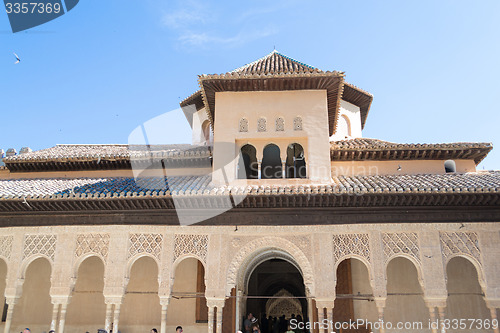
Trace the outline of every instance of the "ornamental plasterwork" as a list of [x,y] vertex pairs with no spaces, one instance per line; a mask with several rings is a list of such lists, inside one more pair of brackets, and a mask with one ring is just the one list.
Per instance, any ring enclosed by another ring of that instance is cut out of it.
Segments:
[[13,236],[0,236],[0,256],[9,259],[11,254],[12,248]]
[[266,119],[264,118],[260,118],[259,120],[258,118],[257,128],[258,132],[265,132],[267,130],[266,127]]
[[290,236],[286,238],[291,241],[294,245],[298,246],[307,257],[310,258],[311,256],[310,238],[307,236],[298,235],[296,236]]
[[479,246],[477,233],[473,232],[440,232],[440,239],[443,257],[446,263],[449,258],[455,255],[468,255],[476,259],[478,263],[481,263],[480,256],[480,250]]
[[161,255],[163,237],[161,234],[143,233],[135,233],[129,235],[129,242],[128,259],[138,254],[145,253],[150,254],[159,260],[160,260],[160,253]]
[[196,256],[206,263],[206,261],[208,250],[208,235],[184,234],[176,234],[174,242],[174,261],[178,258],[182,256],[191,254]]
[[286,318],[290,318],[292,314],[298,315],[302,315],[302,307],[300,301],[294,297],[291,293],[284,289],[281,290],[272,296],[277,298],[270,298],[266,303],[266,314],[273,317],[279,317],[284,314]]
[[279,131],[284,131],[284,119],[280,117],[276,119],[276,129],[274,130]]
[[240,121],[239,126],[239,132],[248,132],[248,120],[246,118],[242,118]]
[[364,258],[370,263],[370,253],[369,238],[368,234],[353,234],[345,234],[333,235],[333,252],[336,264],[342,257],[348,257],[351,255],[356,255]]
[[97,254],[99,255],[106,261],[109,250],[109,243],[110,237],[107,233],[105,234],[80,234],[77,236],[76,243],[75,257],[80,257],[90,253]]
[[48,257],[53,261],[54,259],[57,237],[56,235],[48,234],[38,234],[34,235],[26,235],[24,239],[23,259],[31,256],[40,254]]
[[408,232],[404,232],[400,233],[383,233],[382,237],[385,259],[386,262],[395,256],[402,254],[408,255],[420,262],[420,256],[419,249],[418,236],[416,233]]
[[299,131],[303,129],[302,123],[302,119],[301,117],[298,117],[294,118],[293,124],[294,126],[294,130]]

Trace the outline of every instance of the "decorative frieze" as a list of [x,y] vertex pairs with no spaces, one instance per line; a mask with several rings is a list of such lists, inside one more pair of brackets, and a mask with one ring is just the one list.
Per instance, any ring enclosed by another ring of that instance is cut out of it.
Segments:
[[11,254],[12,248],[13,236],[0,236],[0,256],[5,257],[3,258],[9,259]]
[[478,237],[476,232],[440,232],[440,239],[442,251],[443,258],[446,263],[452,256],[457,255],[467,255],[475,258],[477,262],[481,264],[480,255],[480,251]]
[[208,235],[186,234],[176,234],[174,242],[174,261],[178,258],[182,256],[190,254],[194,255],[199,258],[206,264],[206,260],[208,251]]
[[104,234],[80,234],[77,236],[76,243],[75,257],[79,258],[80,257],[90,253],[99,255],[106,261],[108,255],[109,249],[109,243],[110,235],[106,233]]
[[160,253],[161,255],[163,237],[161,234],[147,233],[135,233],[129,235],[129,240],[128,259],[138,254],[145,253],[150,254],[154,257],[160,260]]
[[364,258],[370,263],[370,253],[369,238],[368,234],[358,233],[349,233],[347,234],[343,234],[333,235],[333,252],[336,264],[342,257],[348,257],[352,255],[356,255]]
[[419,251],[418,234],[411,232],[404,232],[400,233],[383,233],[382,236],[383,246],[384,250],[385,260],[387,262],[394,257],[401,254],[405,254],[410,256],[414,258],[417,262],[420,262],[420,255]]
[[53,261],[54,259],[55,252],[57,240],[57,236],[52,234],[35,234],[33,235],[25,235],[24,239],[24,243],[23,258],[27,258],[33,255],[43,255],[49,258]]

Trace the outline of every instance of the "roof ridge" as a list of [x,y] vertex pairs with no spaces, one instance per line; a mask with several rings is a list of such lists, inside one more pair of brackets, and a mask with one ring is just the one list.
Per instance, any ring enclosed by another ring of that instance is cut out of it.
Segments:
[[297,60],[281,53],[274,49],[273,51],[266,55],[260,58],[259,58],[252,62],[248,63],[233,70],[228,72],[229,73],[235,73],[241,71],[250,67],[266,59],[267,59],[275,54],[285,58],[298,64],[306,67],[310,69],[313,69],[320,70],[320,69],[305,63]]

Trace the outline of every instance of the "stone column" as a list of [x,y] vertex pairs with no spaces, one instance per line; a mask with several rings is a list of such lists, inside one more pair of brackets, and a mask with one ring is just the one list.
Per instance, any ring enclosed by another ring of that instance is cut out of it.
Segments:
[[216,307],[208,305],[208,333],[214,333],[213,325],[214,321],[214,308]]
[[446,302],[447,302],[446,298],[436,298],[424,297],[424,299],[425,303],[429,310],[429,312],[431,323],[436,323],[438,324],[434,326],[436,327],[431,327],[432,333],[436,333],[440,332],[441,326],[441,321],[442,319],[440,317],[436,316],[436,307],[437,309],[442,308],[443,310],[446,306]]
[[439,321],[437,326],[433,326],[435,321],[436,321],[436,308],[433,306],[428,306],[430,318],[431,329],[432,333],[438,333],[439,328]]
[[329,326],[331,322],[332,326],[331,328],[330,326],[327,328],[327,332],[334,332],[334,328],[333,313],[333,308],[329,307],[328,309],[327,307],[327,316]]
[[494,329],[494,333],[500,333],[500,329],[498,323],[497,313],[497,309],[495,308],[490,308],[492,322],[496,320],[497,324],[496,328]]
[[260,158],[257,162],[258,166],[258,179],[262,179],[262,172],[261,167],[262,161]]
[[105,328],[106,332],[109,332],[111,327],[111,323],[113,312],[113,304],[109,303],[106,303],[106,308],[105,323],[104,330]]
[[326,318],[324,312],[325,308],[321,306],[318,307],[318,321],[320,324],[319,329],[319,333],[323,332],[326,333],[328,332],[327,328],[324,326],[324,322]]
[[282,160],[282,178],[286,178],[286,160]]
[[216,333],[222,333],[222,328],[223,306],[217,306],[217,310],[216,327]]
[[385,331],[384,312],[386,300],[385,299],[379,299],[375,298],[375,301],[378,313],[378,321],[379,321],[381,325],[380,327],[381,327],[379,331],[380,333],[384,333]]
[[9,333],[12,321],[14,307],[17,302],[18,298],[8,298],[10,297],[6,298],[6,302],[8,307],[7,309],[6,320],[4,328],[4,333]]
[[57,321],[59,313],[59,309],[60,305],[59,303],[54,303],[53,305],[52,318],[50,326],[50,330],[52,330],[56,331]]
[[119,319],[120,309],[121,303],[115,303],[114,306],[113,323],[113,332],[118,332],[119,330]]
[[243,307],[241,303],[242,301],[242,292],[241,290],[237,290],[236,293],[236,304],[235,317],[236,315],[235,322],[235,329],[236,331],[240,330],[241,326],[241,322],[242,310]]
[[170,299],[168,298],[160,298],[161,310],[161,320],[160,333],[166,333],[167,325],[167,309],[169,302]]
[[[440,323],[440,324],[444,322],[445,318],[445,307],[441,306],[437,308],[439,309],[438,310]],[[446,333],[446,331],[444,325],[440,325],[440,332],[442,333]]]
[[60,318],[59,323],[58,333],[63,333],[64,331],[65,322],[65,318],[67,310],[67,307],[68,303],[66,302],[61,304],[60,314]]

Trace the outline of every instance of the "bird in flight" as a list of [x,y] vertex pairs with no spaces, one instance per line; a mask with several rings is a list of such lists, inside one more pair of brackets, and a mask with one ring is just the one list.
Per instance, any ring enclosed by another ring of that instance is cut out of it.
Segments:
[[20,59],[16,53],[14,53],[15,57],[16,57],[16,61],[15,64],[18,64],[20,61]]

